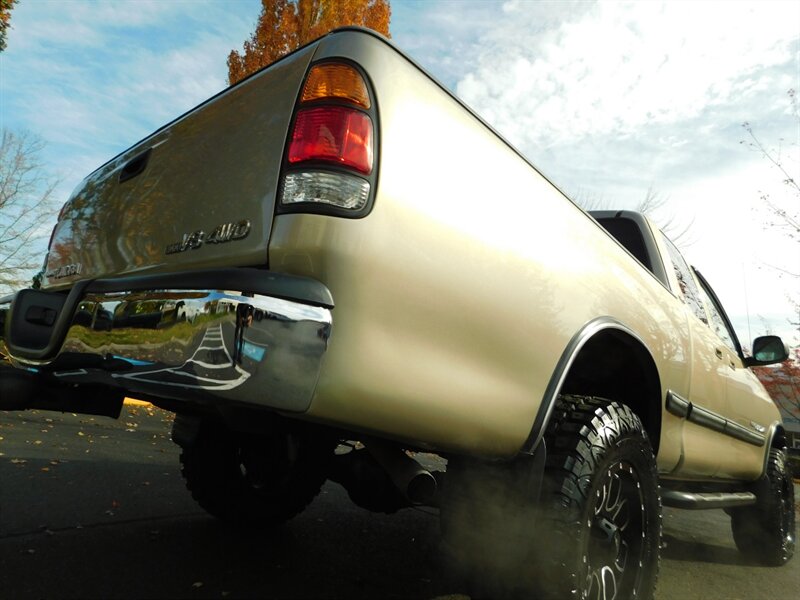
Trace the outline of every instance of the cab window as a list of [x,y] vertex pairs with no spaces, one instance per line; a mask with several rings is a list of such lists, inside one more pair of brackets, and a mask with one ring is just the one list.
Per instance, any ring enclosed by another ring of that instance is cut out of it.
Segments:
[[701,277],[698,277],[699,283],[699,289],[702,300],[706,307],[710,319],[709,326],[725,344],[729,348],[735,353],[738,353],[737,345],[735,341],[733,332],[731,331],[722,315],[722,310],[714,300],[711,295],[706,289],[704,281]]
[[708,318],[705,311],[696,282],[688,265],[678,250],[670,240],[661,233],[662,238],[668,250],[670,259],[671,260],[684,302],[688,305],[697,318],[708,325]]

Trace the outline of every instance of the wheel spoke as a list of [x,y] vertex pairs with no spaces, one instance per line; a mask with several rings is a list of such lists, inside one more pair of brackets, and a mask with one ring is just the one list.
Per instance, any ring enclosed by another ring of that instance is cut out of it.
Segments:
[[587,597],[600,600],[629,597],[635,594],[637,564],[641,562],[644,549],[642,534],[644,523],[644,505],[638,478],[631,467],[617,463],[604,472],[597,488],[592,509],[593,518],[589,521],[590,541],[588,552]]
[[594,397],[565,395],[560,397],[545,435],[548,454],[545,469],[544,498],[551,516],[546,513],[556,546],[542,554],[553,571],[544,575],[541,587],[548,597],[563,598],[576,596],[582,599],[605,600],[652,599],[654,592],[661,538],[661,524],[657,466],[647,433],[638,415],[627,405]]
[[618,590],[617,579],[617,575],[611,567],[604,566],[599,569],[590,573],[587,587],[588,589],[587,598],[599,600],[616,600]]

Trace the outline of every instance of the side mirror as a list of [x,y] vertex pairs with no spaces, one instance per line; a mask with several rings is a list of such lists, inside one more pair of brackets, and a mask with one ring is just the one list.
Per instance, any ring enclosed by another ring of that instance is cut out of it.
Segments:
[[762,366],[780,363],[788,359],[789,355],[788,347],[779,336],[770,336],[757,337],[753,342],[753,356],[746,359],[745,366]]

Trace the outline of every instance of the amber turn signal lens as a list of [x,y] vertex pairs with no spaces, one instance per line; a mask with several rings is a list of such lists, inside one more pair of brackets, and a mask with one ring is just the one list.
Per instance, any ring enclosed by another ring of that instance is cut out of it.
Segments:
[[350,65],[338,63],[328,63],[314,66],[308,74],[301,98],[301,102],[306,102],[324,99],[338,99],[347,101],[367,109],[371,106],[366,85],[360,73]]

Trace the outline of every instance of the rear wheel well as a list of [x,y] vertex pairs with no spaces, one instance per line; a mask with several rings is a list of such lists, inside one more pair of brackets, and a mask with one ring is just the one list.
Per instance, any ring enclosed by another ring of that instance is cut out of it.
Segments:
[[570,368],[561,390],[565,394],[597,396],[622,403],[634,410],[641,420],[650,439],[654,452],[658,452],[661,427],[661,388],[657,369],[649,351],[635,338],[620,329],[603,329],[583,345]]

